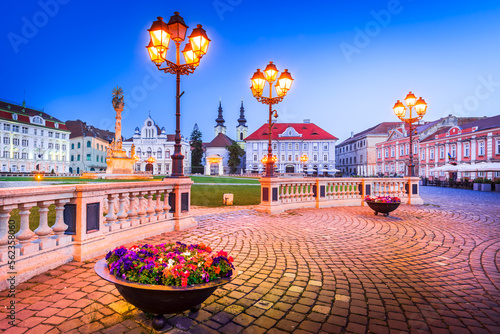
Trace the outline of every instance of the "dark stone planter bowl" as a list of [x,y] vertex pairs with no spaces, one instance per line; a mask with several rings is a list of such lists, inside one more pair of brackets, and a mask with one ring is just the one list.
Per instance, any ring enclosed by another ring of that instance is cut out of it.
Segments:
[[377,214],[380,213],[387,215],[388,217],[389,213],[397,209],[401,203],[384,203],[370,202],[368,201],[366,202],[371,209],[375,211],[375,215],[379,215]]
[[237,269],[233,270],[232,276],[219,279],[211,282],[184,287],[143,284],[128,281],[112,275],[107,267],[105,258],[97,261],[94,267],[95,272],[102,278],[114,284],[117,289],[127,302],[135,306],[144,312],[156,314],[153,320],[153,328],[158,330],[164,327],[166,320],[162,314],[168,314],[179,313],[188,310],[195,312],[199,310],[202,304],[218,287],[228,283],[237,276]]

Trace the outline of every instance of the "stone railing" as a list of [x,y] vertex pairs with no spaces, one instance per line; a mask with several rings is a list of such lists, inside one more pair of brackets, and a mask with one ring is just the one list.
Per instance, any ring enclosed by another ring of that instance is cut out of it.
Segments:
[[401,198],[402,203],[413,204],[424,204],[419,195],[418,178],[314,178],[261,178],[261,203],[256,210],[273,214],[283,212],[287,210],[302,208],[321,208],[339,206],[365,206],[363,199],[368,195],[375,196],[395,196]]
[[[6,289],[6,278],[15,275],[17,284],[35,275],[73,260],[84,261],[104,254],[119,245],[128,243],[165,232],[195,227],[196,223],[190,215],[190,192],[192,181],[186,177],[161,181],[108,183],[79,185],[60,185],[41,187],[11,188],[0,189],[0,290]],[[18,226],[11,217],[11,212],[18,208],[19,222]],[[49,216],[53,218],[55,212],[55,223],[49,227]]]

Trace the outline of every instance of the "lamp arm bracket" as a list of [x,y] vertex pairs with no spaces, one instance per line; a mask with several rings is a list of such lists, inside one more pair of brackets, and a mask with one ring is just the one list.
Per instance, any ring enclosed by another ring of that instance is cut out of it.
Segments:
[[161,71],[163,71],[166,73],[176,74],[179,72],[180,75],[188,75],[194,72],[196,68],[197,67],[190,64],[182,64],[178,65],[168,60],[166,60],[166,62],[167,66],[162,68],[160,64],[156,64],[157,68]]

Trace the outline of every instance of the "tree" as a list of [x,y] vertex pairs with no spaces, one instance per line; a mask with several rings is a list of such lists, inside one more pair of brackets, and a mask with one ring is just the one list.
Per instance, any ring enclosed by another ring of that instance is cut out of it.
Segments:
[[244,156],[245,155],[245,151],[234,141],[233,142],[230,146],[226,146],[226,150],[229,152],[229,156],[228,165],[230,168],[230,173],[235,173],[238,166],[240,165],[241,161],[240,157]]
[[191,164],[193,172],[197,169],[203,165],[201,165],[203,154],[202,134],[198,127],[197,123],[195,123],[193,130],[190,136],[191,156],[191,160],[192,164]]

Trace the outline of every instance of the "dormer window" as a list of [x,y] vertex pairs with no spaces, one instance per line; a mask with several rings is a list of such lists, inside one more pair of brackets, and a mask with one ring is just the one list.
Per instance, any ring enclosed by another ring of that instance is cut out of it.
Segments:
[[12,119],[14,120],[18,120],[18,115],[16,114],[12,114]]
[[55,123],[54,126],[55,128],[59,128],[59,124],[57,123]]
[[43,124],[43,118],[39,116],[34,116],[32,119],[32,123],[39,124]]

